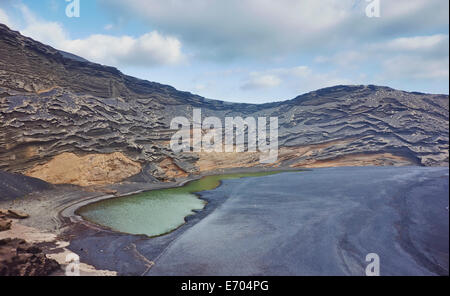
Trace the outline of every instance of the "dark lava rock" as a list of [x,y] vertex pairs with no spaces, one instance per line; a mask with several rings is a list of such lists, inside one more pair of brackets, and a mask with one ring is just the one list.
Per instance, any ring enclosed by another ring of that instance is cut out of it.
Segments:
[[0,276],[47,276],[61,268],[58,262],[52,259],[47,258],[40,248],[21,239],[7,239],[0,240]]
[[64,152],[83,153],[103,153],[122,152],[132,159],[140,162],[146,170],[136,180],[160,180],[165,178],[157,164],[168,157],[187,173],[196,172],[197,154],[174,154],[167,144],[174,132],[169,129],[170,121],[177,116],[192,118],[192,108],[201,108],[203,117],[215,116],[222,119],[226,116],[259,117],[277,116],[279,121],[279,146],[284,147],[298,147],[336,143],[323,148],[320,152],[301,155],[294,153],[280,164],[285,165],[303,164],[312,161],[324,161],[359,155],[388,153],[406,159],[408,164],[428,166],[448,166],[449,131],[449,96],[400,91],[387,87],[369,85],[335,86],[308,93],[288,101],[264,104],[242,104],[211,100],[161,84],[142,80],[125,75],[115,68],[99,65],[65,53],[21,35],[0,24],[0,169],[12,172],[23,172],[39,164],[45,164],[53,157]]

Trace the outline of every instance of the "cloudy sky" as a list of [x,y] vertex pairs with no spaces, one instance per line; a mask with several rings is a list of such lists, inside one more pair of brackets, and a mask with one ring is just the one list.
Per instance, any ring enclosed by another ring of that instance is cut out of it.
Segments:
[[289,99],[309,91],[338,84],[378,84],[404,90],[449,94],[449,0],[379,0],[380,17],[367,17],[367,5],[376,6],[375,0],[80,0],[80,17],[67,18],[66,9],[69,0],[0,0],[0,22],[28,36],[62,50],[76,54],[94,62],[115,66],[125,73],[137,77],[163,83],[210,98],[239,102],[261,103]]

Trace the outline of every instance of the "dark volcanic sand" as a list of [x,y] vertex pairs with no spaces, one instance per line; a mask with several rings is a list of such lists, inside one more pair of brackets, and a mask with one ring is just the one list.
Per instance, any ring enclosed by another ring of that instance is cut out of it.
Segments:
[[35,191],[41,191],[52,188],[52,185],[43,181],[39,179],[33,178],[18,174],[14,174],[6,172],[0,170],[0,201],[12,200],[23,197],[25,195]]
[[[151,239],[141,236],[136,236],[90,229],[80,224],[70,248],[81,255],[81,260],[103,269],[117,270],[121,274],[170,275],[364,275],[365,258],[368,253],[378,253],[381,263],[381,275],[425,275],[448,274],[449,226],[448,200],[449,168],[395,167],[362,167],[317,169],[307,172],[292,172],[269,176],[225,181],[221,187],[201,194],[209,202],[205,209],[188,219],[188,223],[168,235]],[[148,260],[156,262],[151,270]]]

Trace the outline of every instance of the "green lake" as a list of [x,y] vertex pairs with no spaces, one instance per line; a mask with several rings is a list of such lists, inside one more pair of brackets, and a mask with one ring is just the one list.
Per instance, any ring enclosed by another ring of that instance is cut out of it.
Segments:
[[134,195],[109,199],[87,205],[79,209],[77,213],[85,219],[89,221],[109,228],[116,231],[133,234],[143,234],[151,237],[161,235],[172,231],[185,223],[185,217],[194,214],[194,210],[202,210],[206,203],[193,193],[214,189],[219,186],[221,180],[241,178],[244,177],[254,177],[270,175],[282,172],[280,171],[272,171],[270,172],[242,173],[208,176],[202,178],[188,183],[183,186],[174,188],[154,190]]

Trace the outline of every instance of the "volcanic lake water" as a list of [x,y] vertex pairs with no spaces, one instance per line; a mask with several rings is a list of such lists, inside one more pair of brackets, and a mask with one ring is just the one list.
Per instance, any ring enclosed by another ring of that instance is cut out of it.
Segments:
[[193,193],[214,189],[220,185],[220,181],[245,177],[254,177],[270,175],[278,173],[280,171],[272,171],[270,172],[242,173],[208,176],[202,178],[188,183],[183,186],[174,188],[154,190],[134,195],[109,199],[87,205],[79,209],[77,213],[85,219],[89,221],[109,228],[116,231],[132,234],[143,234],[151,237],[161,235],[169,232],[177,228],[185,223],[185,217],[194,214],[194,211],[203,209],[206,202]]

